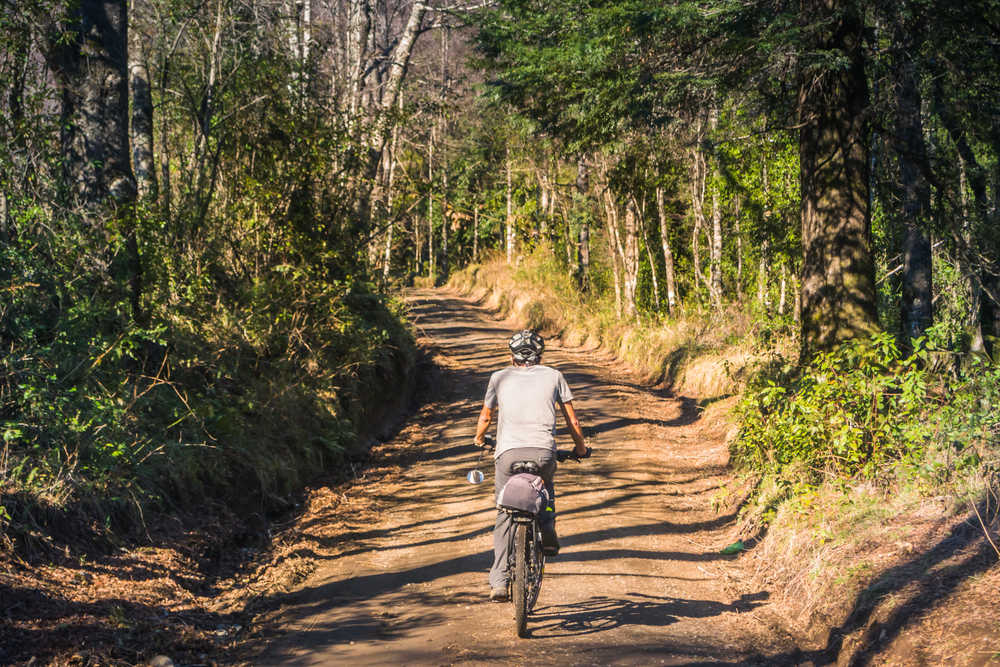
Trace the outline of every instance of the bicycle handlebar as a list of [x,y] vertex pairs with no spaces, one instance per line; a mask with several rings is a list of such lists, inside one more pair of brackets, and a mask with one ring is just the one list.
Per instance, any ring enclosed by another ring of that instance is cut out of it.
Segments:
[[[572,459],[578,462],[583,459],[590,458],[592,454],[592,448],[588,446],[585,454],[581,455],[576,454],[574,450],[556,450],[556,457],[558,462],[563,462],[568,459]],[[496,447],[496,442],[494,438],[488,435],[484,437],[484,442],[481,446],[484,450],[494,451]]]
[[558,462],[563,462],[568,459],[572,459],[578,462],[583,459],[589,458],[592,454],[592,448],[588,446],[584,455],[580,455],[576,454],[575,450],[568,451],[562,450],[558,450],[556,454]]

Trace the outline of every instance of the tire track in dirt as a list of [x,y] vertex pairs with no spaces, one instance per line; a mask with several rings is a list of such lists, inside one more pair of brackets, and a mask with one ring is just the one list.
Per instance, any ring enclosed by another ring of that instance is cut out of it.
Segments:
[[[530,639],[515,637],[511,606],[486,603],[493,514],[491,461],[481,463],[487,482],[473,486],[464,481],[479,452],[470,444],[488,375],[508,362],[505,342],[512,324],[494,321],[487,312],[451,291],[417,290],[409,295],[412,316],[424,345],[433,348],[439,369],[430,400],[396,437],[399,446],[419,446],[417,461],[395,474],[357,481],[346,493],[364,500],[357,516],[344,515],[350,504],[337,505],[324,531],[322,517],[311,517],[319,566],[297,590],[280,597],[269,626],[279,629],[252,663],[276,665],[495,664],[632,664],[753,663],[782,650],[752,612],[768,598],[766,590],[736,597],[723,586],[728,558],[717,553],[733,536],[734,514],[713,510],[715,496],[727,480],[726,424],[717,405],[704,414],[693,399],[670,397],[635,384],[613,359],[597,351],[549,346],[544,362],[562,370],[570,384],[582,423],[595,433],[595,455],[589,462],[561,464],[556,479],[561,554],[548,562],[540,598],[529,623]],[[565,433],[558,438],[561,449],[569,446]]]

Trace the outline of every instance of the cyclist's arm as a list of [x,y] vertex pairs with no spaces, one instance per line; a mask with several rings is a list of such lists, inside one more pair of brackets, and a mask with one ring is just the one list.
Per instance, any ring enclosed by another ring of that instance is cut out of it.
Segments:
[[484,405],[479,416],[475,438],[475,443],[481,446],[484,444],[484,439],[487,431],[492,421],[493,409],[490,408]]
[[579,456],[585,456],[587,449],[581,427],[571,400],[564,403],[560,403],[561,408],[575,446],[575,453]]

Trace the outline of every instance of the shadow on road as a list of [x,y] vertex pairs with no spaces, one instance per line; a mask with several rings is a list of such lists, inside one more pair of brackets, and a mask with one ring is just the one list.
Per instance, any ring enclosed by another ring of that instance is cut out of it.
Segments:
[[681,618],[708,618],[729,612],[746,612],[758,607],[770,596],[767,592],[745,595],[730,604],[707,600],[695,600],[671,597],[660,597],[631,592],[621,599],[598,595],[579,602],[560,605],[553,605],[536,609],[532,617],[531,637],[570,637],[597,633],[628,625],[666,626],[676,622]]

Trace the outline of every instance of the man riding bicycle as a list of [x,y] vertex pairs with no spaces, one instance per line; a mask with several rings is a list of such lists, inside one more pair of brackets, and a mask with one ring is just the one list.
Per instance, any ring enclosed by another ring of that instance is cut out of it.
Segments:
[[[556,449],[554,436],[556,431],[556,404],[560,407],[575,445],[574,455],[587,456],[588,449],[572,403],[573,396],[561,372],[540,363],[544,347],[544,340],[534,331],[524,330],[514,334],[508,342],[513,364],[493,373],[489,381],[482,410],[479,417],[475,439],[476,444],[484,446],[486,433],[493,419],[494,411],[499,410],[495,458],[495,493],[499,494],[512,474],[510,468],[516,461],[534,461],[538,466],[550,498],[549,504],[540,519],[544,554],[551,556],[558,553],[559,545],[555,530],[554,491],[553,478],[556,467]],[[508,536],[512,526],[509,513],[498,511],[494,531],[494,561],[489,574],[490,599],[499,602],[507,601]]]

